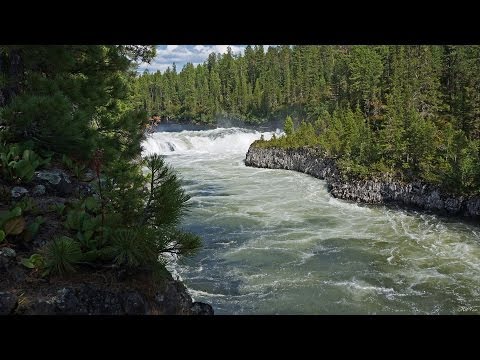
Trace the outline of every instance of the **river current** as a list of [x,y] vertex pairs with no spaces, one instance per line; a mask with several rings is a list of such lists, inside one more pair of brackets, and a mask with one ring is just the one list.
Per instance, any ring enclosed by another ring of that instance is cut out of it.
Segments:
[[[182,228],[202,236],[204,246],[194,257],[177,260],[169,269],[185,283],[194,300],[212,304],[216,314],[480,314],[480,227],[460,221],[409,211],[357,204],[333,198],[328,192],[324,181],[294,171],[251,168],[244,165],[245,155],[250,144],[262,135],[259,131],[236,128],[220,128],[211,130],[171,132],[157,132],[150,134],[144,144],[144,153],[158,153],[166,156],[166,160],[178,172],[191,199],[191,209],[182,222]],[[264,136],[267,140],[273,134],[265,131]]]

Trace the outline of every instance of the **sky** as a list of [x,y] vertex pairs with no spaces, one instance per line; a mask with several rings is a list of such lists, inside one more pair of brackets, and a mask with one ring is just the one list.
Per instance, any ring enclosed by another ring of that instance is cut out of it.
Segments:
[[[151,64],[144,63],[139,66],[138,71],[142,73],[147,69],[151,73],[155,72],[158,70],[163,72],[175,62],[176,64],[177,71],[180,71],[187,62],[192,62],[194,66],[202,63],[207,59],[209,54],[213,52],[218,53],[226,53],[228,46],[231,47],[234,54],[242,53],[246,45],[161,45],[157,45],[157,53],[155,58],[151,62]],[[267,47],[270,45],[265,45],[263,46]]]

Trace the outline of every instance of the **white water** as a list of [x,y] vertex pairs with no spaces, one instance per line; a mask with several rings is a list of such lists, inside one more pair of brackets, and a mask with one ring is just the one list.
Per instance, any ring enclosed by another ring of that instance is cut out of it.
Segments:
[[[327,192],[325,182],[296,172],[245,167],[243,162],[250,143],[261,137],[259,132],[235,128],[202,131],[164,132],[151,134],[144,144],[145,153],[162,153],[184,180],[185,189],[191,195],[192,210],[183,221],[183,227],[202,236],[204,245],[200,252],[192,258],[180,260],[172,270],[182,278],[195,300],[211,303],[217,314],[367,314],[378,313],[435,314],[480,313],[480,228],[454,220],[439,219],[435,216],[378,207],[368,207],[332,198]],[[265,139],[270,138],[271,133],[264,133]]]

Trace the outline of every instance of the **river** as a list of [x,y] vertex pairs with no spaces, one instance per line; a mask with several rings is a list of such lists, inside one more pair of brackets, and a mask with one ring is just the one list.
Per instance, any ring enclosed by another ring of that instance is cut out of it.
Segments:
[[[191,209],[181,225],[184,229],[200,234],[204,246],[195,256],[178,260],[169,269],[185,283],[194,300],[212,304],[216,314],[480,314],[480,228],[460,221],[415,212],[352,203],[330,197],[324,181],[297,172],[246,167],[243,162],[249,145],[262,134],[256,131],[236,128],[221,128],[212,130],[152,133],[144,143],[144,153],[165,154],[167,162],[175,168],[183,180],[184,188],[191,196]],[[273,133],[264,133],[266,140]]]

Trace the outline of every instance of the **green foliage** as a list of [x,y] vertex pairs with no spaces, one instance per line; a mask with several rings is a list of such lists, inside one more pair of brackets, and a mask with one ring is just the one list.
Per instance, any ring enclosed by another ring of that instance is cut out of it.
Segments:
[[3,236],[4,240],[7,236],[11,235],[15,236],[21,234],[25,230],[26,224],[24,217],[22,215],[22,209],[17,206],[11,210],[5,211],[0,212],[0,229],[2,229]]
[[65,236],[62,236],[51,241],[42,249],[42,253],[45,262],[44,264],[45,274],[64,276],[69,273],[74,272],[76,267],[82,261],[82,254],[79,243],[70,238]]
[[[158,113],[162,118],[209,123],[220,117],[236,118],[245,123],[284,118],[288,114],[313,125],[317,138],[309,136],[310,131],[304,127],[301,137],[289,121],[285,123],[286,137],[265,142],[259,141],[256,145],[292,148],[304,146],[320,146],[330,155],[349,161],[348,169],[358,169],[360,175],[367,168],[374,172],[383,169],[407,179],[420,179],[437,184],[448,190],[471,194],[477,192],[480,187],[476,170],[478,159],[475,142],[480,139],[480,98],[477,93],[480,86],[480,46],[450,46],[417,45],[369,46],[360,45],[308,46],[272,46],[265,52],[262,46],[247,46],[243,54],[234,57],[230,51],[223,55],[211,54],[206,62],[195,67],[189,64],[179,72],[171,68],[163,73],[144,74],[136,79],[137,104],[142,104],[149,114]],[[458,140],[463,136],[465,141]]]
[[107,212],[111,214],[118,214],[122,219],[118,222],[126,226],[137,226],[142,215],[145,204],[147,191],[146,187],[147,181],[143,173],[141,164],[136,163],[115,161],[105,171],[106,178],[103,188],[103,197],[108,200],[105,204]]
[[11,181],[18,181],[29,182],[33,179],[34,173],[36,169],[49,163],[50,159],[43,159],[32,150],[26,148],[27,144],[19,145],[21,144],[13,144],[9,145],[3,145],[0,149],[0,163],[2,175],[7,179]]
[[[175,230],[187,208],[189,197],[184,191],[176,174],[171,168],[166,165],[164,159],[158,155],[152,155],[143,159],[143,175],[141,167],[130,164],[118,165],[107,169],[107,177],[104,189],[104,197],[109,200],[106,207],[104,230],[110,229],[105,245],[100,251],[101,257],[111,259],[118,264],[132,267],[143,266],[148,266],[153,269],[158,265],[159,257],[162,253],[174,253],[178,255],[186,255],[190,254],[199,247],[200,241],[198,237]],[[112,213],[118,214],[120,218],[110,219]],[[147,187],[142,186],[146,183]]]
[[478,194],[480,193],[480,188],[478,185],[480,182],[480,140],[468,142],[467,146],[460,151],[461,155],[459,161],[460,178],[463,190]]
[[6,221],[3,225],[4,230],[6,235],[18,235],[22,233],[25,229],[26,228],[26,224],[25,219],[21,216],[17,217],[15,217]]
[[26,196],[19,201],[15,203],[15,206],[18,207],[22,210],[22,213],[27,213],[31,212],[36,209],[36,204],[32,197],[28,197],[30,196]]
[[[4,238],[10,235],[13,236],[23,234],[23,240],[29,242],[34,238],[38,231],[41,224],[45,222],[44,217],[38,216],[31,222],[27,224],[26,220],[22,215],[22,208],[17,203],[17,206],[11,210],[7,211],[3,211],[0,215],[0,228],[3,234],[3,238]],[[29,211],[27,210],[23,211],[24,212]]]
[[174,226],[178,225],[181,217],[187,208],[187,202],[190,198],[182,189],[180,181],[175,173],[165,164],[164,159],[160,156],[155,154],[147,157],[144,161],[149,172],[147,176],[150,187],[147,201],[143,213],[143,224],[160,227]]
[[44,257],[40,254],[34,253],[36,254],[32,254],[29,258],[24,258],[21,260],[21,264],[30,269],[41,269],[45,267],[45,261]]
[[23,239],[28,242],[32,240],[35,237],[39,230],[41,224],[42,225],[45,221],[45,219],[41,216],[37,216],[34,221],[27,225],[25,233]]
[[201,238],[197,235],[190,233],[181,231],[176,229],[169,230],[171,231],[166,230],[161,234],[158,243],[160,253],[169,253],[177,255],[189,256],[195,254],[201,246]]
[[372,174],[372,170],[365,166],[357,163],[350,159],[341,159],[338,161],[338,165],[342,172],[347,178],[352,179],[358,178],[361,179],[368,179]]
[[112,261],[119,265],[124,265],[128,267],[138,267],[144,265],[150,265],[158,261],[158,254],[155,250],[155,248],[149,240],[149,236],[142,229],[136,228],[130,228],[128,229],[117,229],[112,234],[111,241],[111,245],[105,248],[102,252],[114,260]]
[[18,217],[22,215],[22,211],[21,207],[17,206],[12,209],[7,211],[4,211],[0,212],[0,227],[4,227],[2,226],[6,223],[5,222],[13,218]]
[[68,168],[77,179],[81,180],[85,172],[86,167],[85,163],[80,162],[72,160],[71,158],[65,155],[62,156],[62,161],[64,165]]
[[294,131],[294,126],[292,118],[289,116],[288,115],[285,121],[284,127],[284,131],[287,136],[289,136],[293,135]]
[[52,207],[53,211],[54,211],[60,216],[62,216],[63,215],[66,208],[66,205],[62,203],[58,203],[60,204],[54,204]]
[[[0,83],[9,85],[8,98],[1,97],[0,119],[2,126],[0,133],[0,170],[2,177],[10,182],[31,181],[36,169],[48,163],[52,156],[56,164],[60,159],[77,180],[82,180],[87,166],[91,164],[97,176],[91,180],[95,195],[78,199],[73,203],[55,205],[49,209],[62,219],[64,226],[62,233],[70,235],[57,237],[47,243],[40,253],[21,261],[27,268],[43,270],[43,274],[65,275],[87,262],[91,265],[113,262],[121,266],[149,268],[160,273],[164,270],[161,254],[168,253],[179,255],[190,254],[199,246],[199,238],[176,229],[190,199],[182,189],[177,175],[157,155],[140,160],[141,146],[148,118],[142,103],[136,96],[138,88],[135,80],[134,62],[151,61],[156,47],[137,45],[90,45],[26,46],[1,46]],[[212,69],[212,81],[207,80],[211,72],[205,68],[199,76],[192,64],[187,67],[178,83],[176,69],[166,71],[169,98],[165,104],[165,114],[181,112],[183,116],[198,116],[203,122],[211,122],[220,109],[218,101],[207,96],[209,92],[240,84],[235,77],[234,58],[231,53],[219,66],[232,74],[232,81],[225,85]],[[23,234],[23,240],[30,243],[46,220],[41,216],[31,219],[37,209],[31,198],[23,198],[13,210],[0,213],[0,240]],[[226,99],[232,112],[246,111],[246,104],[238,96]],[[154,85],[151,94],[158,94]],[[5,92],[1,84],[0,95]],[[246,86],[242,94],[248,92]]]
[[[78,202],[66,213],[66,219],[64,224],[66,228],[76,233],[75,237],[84,251],[96,250],[102,247],[107,241],[108,229],[106,230],[102,224],[102,216],[100,213],[100,207],[99,200],[93,197],[88,197]],[[113,227],[117,224],[109,224]]]
[[[379,174],[389,173],[408,181],[420,179],[428,183],[439,185],[448,192],[470,195],[479,194],[480,184],[479,171],[480,165],[478,143],[480,139],[480,123],[478,119],[480,104],[474,90],[480,83],[478,57],[480,53],[479,46],[334,46],[330,47],[294,47],[286,51],[296,60],[292,62],[294,89],[290,96],[285,97],[286,104],[303,103],[306,109],[307,120],[295,131],[288,130],[288,136],[268,141],[257,141],[254,146],[293,148],[306,146],[319,148],[328,155],[337,158],[339,166],[347,177],[365,178]],[[315,91],[309,95],[313,102],[303,96],[308,88],[304,80],[315,73],[310,71],[307,59],[311,52],[330,56],[334,63],[322,62],[322,68],[325,84],[318,80]],[[322,84],[326,85],[326,94],[331,90],[330,96],[320,101]],[[314,132],[307,127],[312,124]]]
[[125,46],[105,45],[64,45],[60,46],[5,46],[6,56],[21,54],[22,65],[26,70],[19,76],[8,80],[13,83],[22,81],[21,89],[2,109],[2,121],[5,127],[2,138],[8,142],[17,142],[27,137],[33,141],[34,149],[40,151],[51,151],[69,156],[76,155],[82,160],[88,160],[96,148],[104,147],[106,158],[111,159],[123,156],[131,158],[139,153],[146,117],[145,113],[132,102],[132,90],[131,81],[134,75],[131,71],[132,59],[141,56],[147,61],[154,51],[141,52],[134,56],[132,50],[140,47],[130,45],[128,52]]

